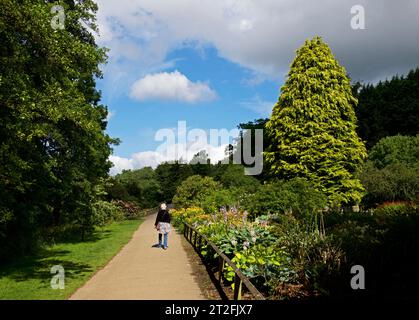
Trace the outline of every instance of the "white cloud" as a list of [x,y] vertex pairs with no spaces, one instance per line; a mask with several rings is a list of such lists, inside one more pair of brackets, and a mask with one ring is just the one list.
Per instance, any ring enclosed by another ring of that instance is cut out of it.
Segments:
[[132,85],[130,94],[132,98],[140,101],[149,100],[168,100],[181,101],[189,103],[194,103],[202,101],[209,101],[215,98],[216,94],[207,84],[200,82],[195,83],[191,81],[184,75],[176,70],[176,71],[170,73],[164,72],[146,75],[145,77],[137,81]]
[[111,175],[115,175],[122,172],[124,170],[132,170],[134,167],[131,159],[124,158],[117,156],[111,155],[109,158],[109,160],[113,163],[113,167],[110,169],[110,173]]
[[145,167],[149,167],[156,168],[161,163],[168,161],[181,160],[189,162],[191,161],[194,155],[203,150],[207,151],[208,157],[212,163],[216,163],[222,160],[226,157],[225,152],[227,144],[223,144],[218,146],[214,146],[210,144],[202,143],[187,143],[186,145],[182,144],[176,144],[168,146],[165,150],[157,151],[148,151],[135,153],[129,158],[124,158],[116,156],[111,156],[109,160],[115,164],[110,171],[111,176],[122,172],[124,169],[128,170],[139,169]]
[[[374,1],[360,0],[356,3],[365,6],[367,30],[352,31],[350,23],[352,17],[350,10],[354,4],[353,0],[321,0],[317,1],[305,0],[199,0],[178,0],[174,1],[152,0],[122,0],[116,1],[98,0],[99,7],[98,22],[102,35],[100,42],[111,49],[108,76],[118,76],[123,83],[134,82],[133,76],[144,76],[154,69],[164,68],[168,54],[174,49],[187,45],[210,45],[216,48],[220,56],[256,72],[272,76],[282,76],[288,69],[296,49],[300,47],[307,38],[320,34],[329,43],[340,62],[344,64],[352,78],[368,80],[406,71],[419,64],[419,25],[417,0],[408,0],[400,2],[390,0]],[[139,50],[135,49],[127,43],[137,46]]]
[[151,167],[155,168],[157,165],[165,160],[164,156],[157,152],[153,151],[147,151],[143,152],[139,152],[132,155],[131,161],[133,162],[134,168],[135,169],[137,169],[150,166]]

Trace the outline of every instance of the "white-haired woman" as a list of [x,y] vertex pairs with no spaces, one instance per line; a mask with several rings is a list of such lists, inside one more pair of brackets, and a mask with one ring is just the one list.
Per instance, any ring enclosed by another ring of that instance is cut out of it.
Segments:
[[155,223],[155,228],[158,230],[159,234],[159,247],[162,247],[162,237],[164,238],[163,241],[163,249],[167,250],[168,244],[168,235],[171,230],[171,224],[170,226],[171,218],[170,214],[165,203],[161,203],[160,209],[157,215]]

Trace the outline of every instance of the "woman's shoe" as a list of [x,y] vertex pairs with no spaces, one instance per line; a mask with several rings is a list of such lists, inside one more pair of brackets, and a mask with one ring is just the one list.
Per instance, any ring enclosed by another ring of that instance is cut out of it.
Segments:
[[167,247],[163,247],[164,250],[167,250]]

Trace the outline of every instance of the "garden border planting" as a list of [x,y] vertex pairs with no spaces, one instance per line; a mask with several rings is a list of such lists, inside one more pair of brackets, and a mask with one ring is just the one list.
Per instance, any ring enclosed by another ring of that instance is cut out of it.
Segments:
[[243,283],[249,291],[255,298],[257,300],[265,300],[265,298],[256,288],[250,281],[224,253],[213,243],[204,235],[200,233],[194,228],[188,224],[184,222],[184,231],[183,233],[186,239],[193,245],[194,249],[198,252],[203,240],[209,244],[219,257],[218,272],[219,273],[218,278],[219,282],[221,282],[223,277],[223,273],[224,267],[226,263],[233,269],[235,275],[234,278],[234,300],[241,300],[242,296],[242,289]]

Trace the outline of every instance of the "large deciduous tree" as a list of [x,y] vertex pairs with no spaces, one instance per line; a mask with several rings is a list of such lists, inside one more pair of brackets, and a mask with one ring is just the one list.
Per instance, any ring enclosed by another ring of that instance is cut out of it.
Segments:
[[[79,224],[83,229],[91,226],[91,203],[95,193],[95,186],[106,176],[110,166],[108,158],[111,151],[110,146],[114,141],[105,132],[106,126],[107,108],[100,104],[100,94],[95,87],[95,78],[102,76],[98,65],[106,61],[106,51],[96,46],[92,30],[96,31],[95,20],[96,4],[90,0],[41,1],[37,0],[1,0],[0,21],[0,240],[0,259],[9,253],[24,252],[35,244],[45,227],[66,221]],[[53,28],[51,22],[55,14],[51,12],[52,7],[58,4],[64,8],[65,16],[64,29]]]
[[305,177],[319,190],[327,195],[329,204],[333,205],[360,202],[363,192],[363,188],[359,180],[355,178],[353,174],[366,156],[366,149],[356,132],[356,119],[354,108],[357,102],[352,93],[349,79],[344,68],[337,62],[327,44],[318,36],[304,44],[298,51],[280,95],[279,99],[266,126],[272,141],[264,155],[272,177],[290,179],[296,177]]

